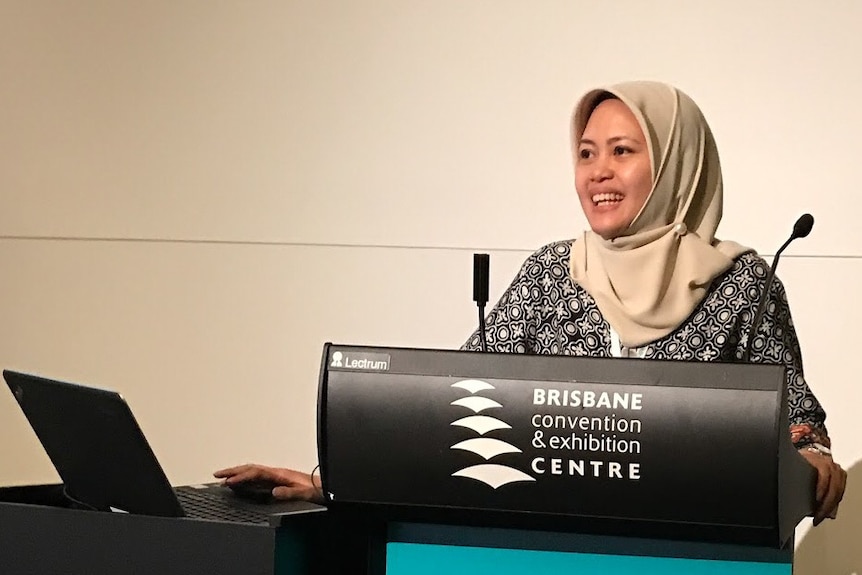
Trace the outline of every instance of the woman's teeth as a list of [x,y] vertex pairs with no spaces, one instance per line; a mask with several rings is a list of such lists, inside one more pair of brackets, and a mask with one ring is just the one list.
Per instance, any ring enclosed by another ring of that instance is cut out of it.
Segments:
[[622,201],[624,197],[622,194],[616,193],[600,193],[592,196],[591,198],[595,205],[599,206],[604,205],[608,205],[617,202]]

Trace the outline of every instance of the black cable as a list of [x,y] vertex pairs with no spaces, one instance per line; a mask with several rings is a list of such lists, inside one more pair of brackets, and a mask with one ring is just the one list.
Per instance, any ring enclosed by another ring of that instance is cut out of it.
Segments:
[[479,329],[481,344],[481,348],[483,352],[487,352],[486,326],[485,323],[484,305],[480,304],[478,305],[479,321]]
[[62,491],[62,496],[74,505],[76,505],[80,508],[93,511],[100,511],[97,508],[87,503],[77,499],[70,494],[66,485],[64,483]]
[[317,464],[313,469],[310,474],[310,478],[312,485],[313,489],[319,494],[321,499],[325,500],[324,494],[322,486],[322,477],[321,480],[321,484],[319,487],[315,485],[314,476],[315,472],[319,470],[321,464]]
[[[754,317],[749,330],[749,334],[742,360],[744,363],[748,363],[753,349],[754,340],[766,307],[767,298],[763,296],[758,303]],[[775,265],[769,269],[765,282],[765,289],[769,292],[775,273],[775,268],[777,268],[777,260],[775,260]]]

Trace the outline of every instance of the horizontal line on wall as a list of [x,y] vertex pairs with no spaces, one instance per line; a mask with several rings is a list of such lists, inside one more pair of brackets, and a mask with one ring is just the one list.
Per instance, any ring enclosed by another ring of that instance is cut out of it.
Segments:
[[[393,244],[363,244],[327,243],[250,240],[178,239],[174,238],[122,238],[98,237],[30,236],[0,235],[0,240],[29,241],[85,242],[96,243],[131,243],[197,245],[254,246],[283,247],[319,247],[326,248],[434,250],[443,251],[525,253],[530,254],[541,246],[531,248],[502,248],[451,246],[407,245]],[[862,255],[785,254],[781,257],[788,258],[855,259],[862,259]],[[775,254],[759,253],[763,258],[772,258]]]
[[243,246],[302,247],[325,247],[371,249],[401,249],[455,251],[487,251],[521,253],[531,253],[537,249],[501,248],[478,248],[459,246],[431,246],[388,244],[363,244],[329,243],[275,241],[253,240],[223,240],[189,239],[145,238],[70,237],[50,236],[26,236],[0,235],[0,240],[31,241],[44,241],[106,243],[141,243],[164,244],[212,245]]

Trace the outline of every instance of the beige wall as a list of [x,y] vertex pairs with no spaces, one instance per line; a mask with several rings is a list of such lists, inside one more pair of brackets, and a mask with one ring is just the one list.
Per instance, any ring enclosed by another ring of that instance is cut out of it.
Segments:
[[[811,211],[818,221],[811,237],[791,247],[781,265],[804,350],[808,378],[829,412],[837,456],[862,490],[855,335],[862,318],[853,289],[862,279],[862,231],[858,228],[857,137],[862,131],[862,72],[854,59],[861,51],[862,4],[855,2],[640,2],[398,0],[237,2],[202,0],[142,2],[0,0],[0,365],[120,390],[130,402],[172,481],[205,481],[213,468],[247,460],[311,468],[315,465],[314,410],[320,351],[323,341],[431,347],[457,347],[476,324],[470,289],[471,253],[479,248],[492,253],[492,298],[499,295],[525,256],[542,243],[576,235],[584,226],[572,189],[566,120],[576,96],[596,84],[634,78],[661,79],[681,86],[701,104],[715,131],[725,168],[726,208],[721,234],[772,254],[801,212]],[[9,394],[0,392],[0,485],[56,480],[56,475]],[[806,573],[861,573],[859,552],[840,538],[862,524],[862,502],[845,504],[841,519],[811,534],[800,528],[800,559],[826,556]]]

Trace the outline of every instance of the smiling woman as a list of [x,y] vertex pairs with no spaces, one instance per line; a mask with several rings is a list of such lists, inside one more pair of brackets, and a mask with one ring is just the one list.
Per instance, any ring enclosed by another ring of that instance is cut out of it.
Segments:
[[576,152],[575,181],[582,208],[592,229],[574,247],[571,263],[572,278],[594,298],[601,312],[618,333],[624,346],[637,347],[665,336],[679,327],[705,296],[714,279],[732,267],[735,258],[751,250],[736,243],[715,240],[715,233],[722,215],[722,183],[720,162],[712,133],[697,105],[685,94],[669,86],[652,82],[633,82],[587,93],[575,108],[572,125],[573,148]]
[[[767,264],[748,247],[714,238],[722,213],[722,177],[717,149],[710,129],[695,102],[673,86],[654,82],[632,82],[589,91],[576,105],[571,123],[576,189],[590,228],[576,239],[551,243],[531,255],[486,320],[487,350],[493,352],[708,361],[741,361],[752,338],[750,361],[785,365],[791,440],[818,473],[816,523],[835,515],[844,491],[847,473],[831,459],[824,411],[803,376],[801,353],[783,286],[777,279],[767,286]],[[216,472],[229,483],[263,479],[280,482],[276,497],[320,497],[315,477],[288,470],[249,465]],[[587,396],[563,400],[549,392],[533,402],[569,405],[587,401]],[[755,311],[762,293],[768,296],[764,321],[754,326]],[[470,352],[481,348],[478,330],[462,347]],[[629,409],[638,409],[641,402],[632,400]]]
[[[576,104],[571,124],[576,190],[590,229],[576,239],[549,244],[532,255],[486,319],[488,351],[566,355],[733,362],[742,360],[749,339],[753,339],[751,361],[785,365],[792,441],[818,473],[816,523],[835,514],[845,488],[846,474],[831,458],[824,411],[804,379],[801,354],[783,285],[777,280],[766,286],[767,264],[752,249],[714,237],[722,214],[723,188],[719,157],[712,133],[698,106],[681,90],[656,82],[630,82],[589,91]],[[765,319],[755,327],[754,318],[759,298],[768,289]],[[463,349],[478,350],[480,338],[475,332]]]

